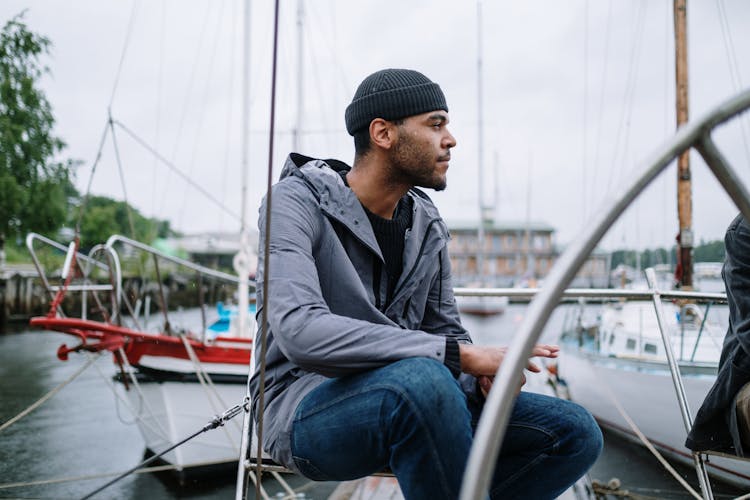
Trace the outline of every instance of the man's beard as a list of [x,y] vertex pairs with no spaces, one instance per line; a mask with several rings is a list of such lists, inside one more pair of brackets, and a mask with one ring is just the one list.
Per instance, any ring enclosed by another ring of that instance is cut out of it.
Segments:
[[419,144],[406,133],[401,133],[398,140],[392,149],[391,160],[391,170],[392,180],[399,183],[403,183],[413,186],[433,189],[437,191],[445,190],[447,183],[445,177],[440,175],[437,164],[437,158],[429,145]]

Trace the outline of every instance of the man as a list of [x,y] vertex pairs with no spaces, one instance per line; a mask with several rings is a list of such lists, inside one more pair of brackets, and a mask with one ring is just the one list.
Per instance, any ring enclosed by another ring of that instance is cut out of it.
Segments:
[[717,378],[698,412],[692,429],[687,438],[686,446],[695,451],[720,451],[744,457],[750,457],[750,375],[750,226],[740,213],[730,224],[725,234],[726,255],[722,271],[729,307],[729,324],[722,350]]
[[[355,139],[355,158],[352,168],[336,160],[317,160],[291,154],[272,193],[268,298],[258,294],[258,314],[268,304],[268,342],[263,441],[264,448],[276,460],[314,480],[349,480],[391,468],[407,499],[457,499],[481,405],[506,351],[500,348],[474,346],[460,322],[452,290],[447,228],[429,197],[415,187],[445,189],[451,149],[457,144],[448,129],[448,108],[441,88],[416,70],[388,69],[371,74],[361,83],[345,113],[347,130]],[[493,498],[552,498],[562,492],[588,469],[601,451],[601,433],[589,413],[577,405],[549,397],[520,392],[492,484]],[[557,346],[538,345],[532,355],[556,358]],[[257,420],[258,374],[251,381]],[[260,211],[261,250],[266,223],[265,206]],[[263,281],[264,255],[260,252],[258,283]]]

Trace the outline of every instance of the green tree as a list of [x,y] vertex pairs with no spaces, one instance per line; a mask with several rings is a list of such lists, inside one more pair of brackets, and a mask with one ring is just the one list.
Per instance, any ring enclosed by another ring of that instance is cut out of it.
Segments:
[[[168,221],[146,218],[136,209],[123,202],[102,196],[89,196],[81,220],[80,230],[81,246],[87,248],[99,243],[104,243],[108,237],[114,234],[122,234],[150,244],[156,237],[166,237],[173,234]],[[75,219],[68,222],[72,225],[76,223],[78,211],[74,209],[70,215]],[[132,234],[128,214],[128,209],[133,220],[133,228],[136,234]]]
[[702,241],[694,250],[694,260],[697,262],[723,262],[725,255],[725,249],[724,242],[720,240],[716,240],[714,241],[706,242]]
[[74,191],[71,180],[74,162],[70,160],[60,161],[56,158],[65,147],[65,143],[53,133],[54,121],[51,106],[38,85],[39,79],[50,71],[40,60],[49,54],[51,43],[46,37],[31,32],[23,22],[22,12],[6,23],[0,33],[0,194],[0,242],[4,237],[17,238],[29,231],[48,233],[57,229],[65,222],[68,194]]

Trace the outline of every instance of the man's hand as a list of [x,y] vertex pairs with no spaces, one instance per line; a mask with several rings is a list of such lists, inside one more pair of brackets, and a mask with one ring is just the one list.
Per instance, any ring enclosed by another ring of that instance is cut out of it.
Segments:
[[[471,344],[459,344],[459,351],[462,371],[476,376],[482,392],[486,396],[490,389],[495,375],[507,352],[507,347],[479,346]],[[532,350],[531,357],[557,358],[559,351],[559,345],[538,344]],[[535,363],[529,361],[526,368],[531,371],[537,373],[542,371]],[[525,375],[522,374],[521,387],[525,382]]]

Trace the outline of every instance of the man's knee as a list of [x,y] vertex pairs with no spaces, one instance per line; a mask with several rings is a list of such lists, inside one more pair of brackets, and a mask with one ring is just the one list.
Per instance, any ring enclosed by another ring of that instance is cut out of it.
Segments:
[[590,412],[578,404],[566,401],[566,417],[568,421],[568,453],[575,455],[580,459],[581,463],[585,462],[592,465],[600,455],[603,448],[603,438],[600,427]]
[[443,418],[470,418],[466,404],[466,399],[459,385],[450,372],[443,364],[435,360],[427,358],[409,358],[390,365],[389,374],[383,382],[398,400],[400,404],[408,409],[410,413],[432,419],[438,414]]

